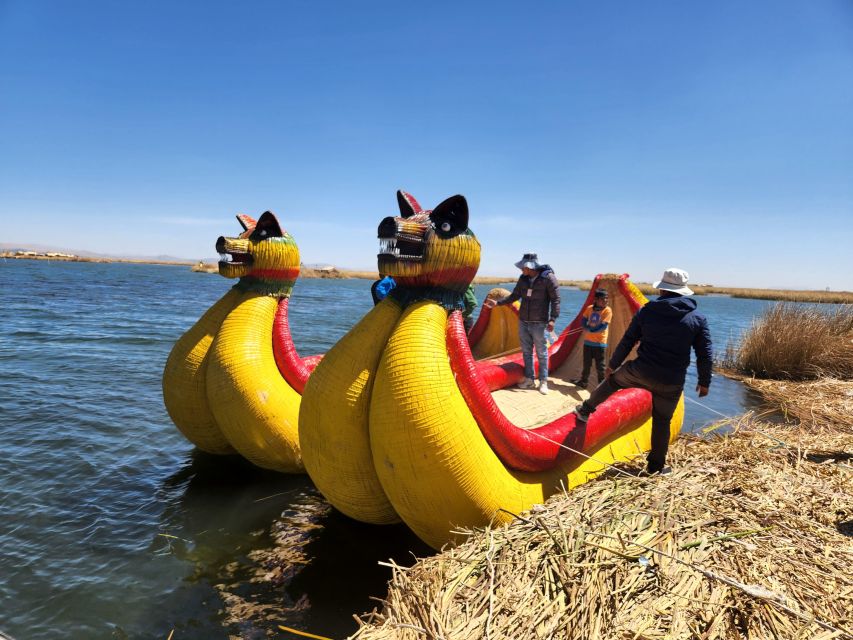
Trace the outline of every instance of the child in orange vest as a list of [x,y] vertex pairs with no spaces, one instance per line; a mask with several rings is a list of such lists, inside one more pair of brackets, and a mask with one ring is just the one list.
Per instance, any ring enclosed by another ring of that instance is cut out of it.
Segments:
[[605,376],[605,358],[608,336],[608,329],[612,316],[612,309],[607,305],[608,295],[606,289],[598,289],[595,293],[593,304],[588,306],[583,312],[582,325],[584,329],[583,338],[584,342],[583,349],[583,369],[580,379],[573,382],[580,387],[586,389],[592,361],[595,360],[599,384],[603,381]]

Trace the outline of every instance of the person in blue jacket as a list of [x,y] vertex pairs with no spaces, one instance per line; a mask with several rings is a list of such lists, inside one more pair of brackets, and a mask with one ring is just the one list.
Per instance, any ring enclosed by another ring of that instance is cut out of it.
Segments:
[[371,292],[374,304],[376,305],[387,296],[390,291],[396,286],[396,283],[391,276],[385,276],[375,281],[371,286]]
[[[575,408],[577,422],[584,423],[598,406],[617,390],[632,387],[647,389],[652,393],[652,446],[647,458],[647,470],[650,475],[664,471],[670,436],[670,422],[682,392],[690,359],[691,348],[695,351],[698,374],[697,392],[700,398],[708,394],[712,376],[712,344],[706,317],[697,311],[697,301],[688,297],[694,293],[687,285],[688,273],[680,269],[670,268],[665,270],[661,280],[652,284],[661,293],[656,300],[649,302],[636,313],[622,339],[614,350],[605,373],[605,379],[592,393],[589,399]],[[640,344],[636,359],[623,363],[638,341]]]

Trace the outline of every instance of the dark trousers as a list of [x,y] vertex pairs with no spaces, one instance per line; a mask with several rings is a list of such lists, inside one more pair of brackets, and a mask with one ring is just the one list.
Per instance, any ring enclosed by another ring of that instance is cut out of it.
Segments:
[[613,393],[624,388],[641,388],[652,392],[652,446],[647,458],[649,471],[658,471],[664,467],[670,438],[670,423],[683,389],[683,384],[662,384],[637,372],[635,361],[629,361],[613,373],[609,379],[603,381],[592,393],[589,399],[582,404],[591,413]]
[[579,386],[584,387],[587,385],[592,362],[594,359],[596,364],[597,378],[599,384],[604,381],[605,373],[605,359],[606,347],[596,347],[584,344],[583,349],[583,367]]

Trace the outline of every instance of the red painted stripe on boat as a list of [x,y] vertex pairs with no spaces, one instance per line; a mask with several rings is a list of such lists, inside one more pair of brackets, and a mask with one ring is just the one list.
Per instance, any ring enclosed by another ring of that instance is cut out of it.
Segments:
[[298,266],[285,269],[258,269],[252,270],[249,276],[255,278],[273,280],[296,280],[299,275],[300,269]]
[[441,283],[441,287],[458,290],[464,292],[476,273],[476,267],[468,265],[462,265],[462,266],[439,269],[422,274],[412,276],[398,275],[392,275],[398,286],[418,287],[423,286],[436,286],[436,283]]
[[617,392],[599,407],[586,424],[576,424],[574,414],[564,415],[543,426],[530,430],[517,427],[497,407],[485,382],[479,374],[465,334],[461,313],[455,310],[448,318],[446,338],[450,362],[458,386],[483,435],[491,447],[506,466],[512,469],[531,472],[548,470],[569,459],[582,456],[559,445],[564,445],[578,451],[587,452],[606,439],[624,428],[636,425],[648,418],[651,412],[651,393],[640,389],[626,389]]
[[618,284],[619,289],[625,297],[628,299],[632,312],[635,313],[643,306],[643,303],[636,299],[633,292],[628,287],[627,282],[630,274],[623,274],[620,278]]
[[322,359],[322,355],[309,356],[304,359],[300,358],[293,343],[288,320],[288,310],[289,298],[281,298],[275,315],[273,327],[273,354],[280,374],[301,396],[308,378],[318,362]]
[[468,334],[469,343],[473,348],[482,338],[491,316],[492,309],[490,307],[482,306],[477,320]]

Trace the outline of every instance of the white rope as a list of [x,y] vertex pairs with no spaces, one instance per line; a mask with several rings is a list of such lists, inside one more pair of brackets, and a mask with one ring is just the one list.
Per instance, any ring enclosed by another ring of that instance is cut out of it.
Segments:
[[727,420],[735,419],[731,416],[729,416],[718,411],[705,404],[694,399],[690,398],[685,395],[684,398],[686,400],[722,417]]

